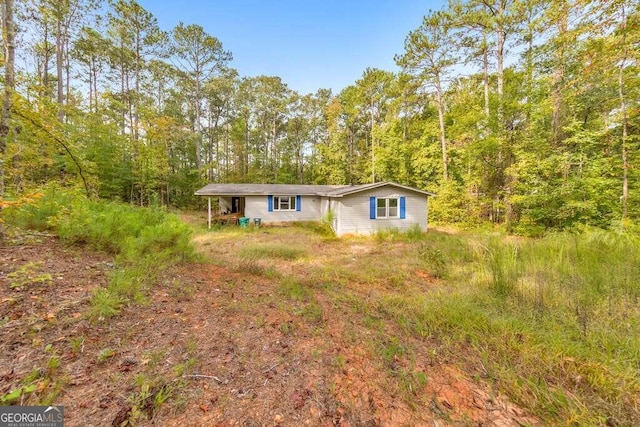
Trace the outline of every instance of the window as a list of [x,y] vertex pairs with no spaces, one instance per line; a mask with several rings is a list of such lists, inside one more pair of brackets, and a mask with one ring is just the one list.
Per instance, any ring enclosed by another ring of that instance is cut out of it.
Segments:
[[296,211],[296,196],[273,196],[273,211]]
[[399,198],[376,198],[376,218],[380,219],[387,218],[399,218]]
[[369,197],[369,205],[370,219],[374,220],[377,219],[389,219],[391,218],[406,219],[406,207],[407,201],[405,196],[398,196],[394,195],[392,196],[378,198],[374,196]]

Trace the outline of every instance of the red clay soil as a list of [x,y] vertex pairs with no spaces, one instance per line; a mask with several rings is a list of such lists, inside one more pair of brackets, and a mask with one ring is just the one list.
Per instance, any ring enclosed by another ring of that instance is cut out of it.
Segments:
[[[320,292],[315,296],[323,314],[308,321],[295,310],[299,303],[278,295],[278,281],[209,265],[189,265],[170,271],[151,293],[147,303],[130,306],[113,318],[92,323],[87,317],[91,294],[97,288],[105,285],[113,266],[111,258],[83,247],[65,247],[53,237],[43,236],[39,242],[0,245],[0,397],[27,383],[37,384],[35,392],[23,396],[18,404],[42,404],[50,395],[53,403],[64,405],[66,427],[127,425],[128,419],[137,419],[136,425],[179,426],[404,426],[484,425],[509,426],[538,424],[535,420],[454,365],[435,361],[419,351],[412,368],[425,374],[427,381],[419,389],[402,392],[397,375],[374,354],[369,337],[376,332],[362,325],[349,310]],[[11,288],[16,279],[8,276],[29,262],[36,273],[51,274],[51,281]],[[60,357],[60,366],[51,368],[51,357]],[[407,361],[397,360],[400,369]]]

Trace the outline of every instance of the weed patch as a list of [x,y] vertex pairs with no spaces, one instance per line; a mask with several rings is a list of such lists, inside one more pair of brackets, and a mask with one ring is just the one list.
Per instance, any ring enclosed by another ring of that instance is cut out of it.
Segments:
[[9,286],[13,289],[21,290],[30,286],[30,285],[43,284],[51,284],[52,278],[50,274],[41,272],[41,264],[30,262],[19,266],[18,269],[8,274],[7,278],[9,282]]
[[306,251],[302,249],[283,245],[273,244],[265,244],[261,245],[253,245],[245,247],[240,250],[240,254],[243,258],[250,259],[259,259],[272,258],[286,260],[294,260],[306,256]]
[[48,405],[52,404],[68,382],[68,378],[60,374],[61,359],[59,355],[53,350],[50,344],[45,347],[45,352],[51,353],[45,366],[37,367],[30,372],[21,380],[20,385],[4,395],[0,395],[0,405],[24,405],[28,404],[39,405]]
[[[640,246],[635,236],[622,236],[600,231],[580,235],[558,234],[535,240],[505,241],[493,238],[481,243],[475,260],[462,266],[468,279],[461,283],[450,283],[449,289],[427,295],[383,295],[374,303],[380,316],[393,320],[407,333],[421,338],[432,337],[444,343],[455,353],[456,349],[471,348],[490,376],[498,381],[503,389],[517,401],[550,422],[559,418],[575,420],[577,424],[599,424],[604,419],[613,419],[622,424],[633,424],[639,415],[634,404],[640,390],[640,384],[634,376],[637,365],[634,361],[640,353],[639,314],[633,307],[637,304],[638,276]],[[383,353],[388,361],[398,350],[391,340]]]
[[278,293],[288,298],[299,301],[306,301],[310,299],[313,295],[310,289],[300,282],[295,279],[291,278],[284,278],[281,282],[278,288]]

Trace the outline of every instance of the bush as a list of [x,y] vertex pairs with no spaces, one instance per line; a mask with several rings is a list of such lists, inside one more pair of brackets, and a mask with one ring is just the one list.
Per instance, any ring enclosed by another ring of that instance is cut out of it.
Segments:
[[474,221],[476,221],[477,217],[472,210],[475,202],[470,198],[465,189],[462,185],[452,180],[443,182],[436,191],[437,196],[429,200],[429,221],[435,223],[445,223],[449,224],[453,223],[461,225],[470,226],[476,225]]
[[37,197],[33,197],[25,198],[24,203],[20,203],[9,207],[1,212],[7,221],[15,226],[27,229],[31,229],[40,231],[51,230],[55,228],[51,223],[52,219],[59,215],[66,207],[72,205],[74,201],[78,198],[80,193],[72,189],[63,189],[56,186],[46,187],[43,193],[37,193]]
[[191,241],[191,230],[175,216],[160,208],[140,208],[122,203],[92,200],[72,190],[50,187],[45,190],[39,201],[11,209],[7,216],[10,222],[21,227],[54,231],[66,242],[72,244],[88,244],[98,250],[103,250],[115,255],[119,269],[113,273],[106,289],[100,289],[94,294],[92,314],[96,317],[108,317],[117,313],[126,300],[138,302],[144,300],[145,293],[160,273],[166,268],[177,263],[195,259],[195,251]]

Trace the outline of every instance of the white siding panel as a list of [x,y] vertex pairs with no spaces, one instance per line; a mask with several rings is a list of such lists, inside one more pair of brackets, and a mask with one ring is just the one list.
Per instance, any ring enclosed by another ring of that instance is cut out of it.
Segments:
[[[427,197],[421,194],[410,192],[393,187],[382,187],[375,189],[358,193],[338,199],[342,202],[339,211],[339,224],[336,230],[337,235],[352,234],[372,234],[379,230],[395,228],[401,230],[406,230],[416,223],[422,231],[427,229]],[[370,196],[379,197],[399,197],[404,196],[406,200],[406,219],[370,219]]]
[[341,234],[340,209],[342,202],[335,199],[331,199],[329,203],[330,209],[332,211],[333,219],[332,224],[332,228],[336,234],[336,235],[340,236]]
[[245,196],[245,216],[251,218],[261,218],[263,223],[293,222],[296,221],[317,221],[322,218],[321,211],[321,198],[316,196],[301,196],[301,211],[278,211],[268,212],[268,205],[267,196],[263,195],[259,196]]

